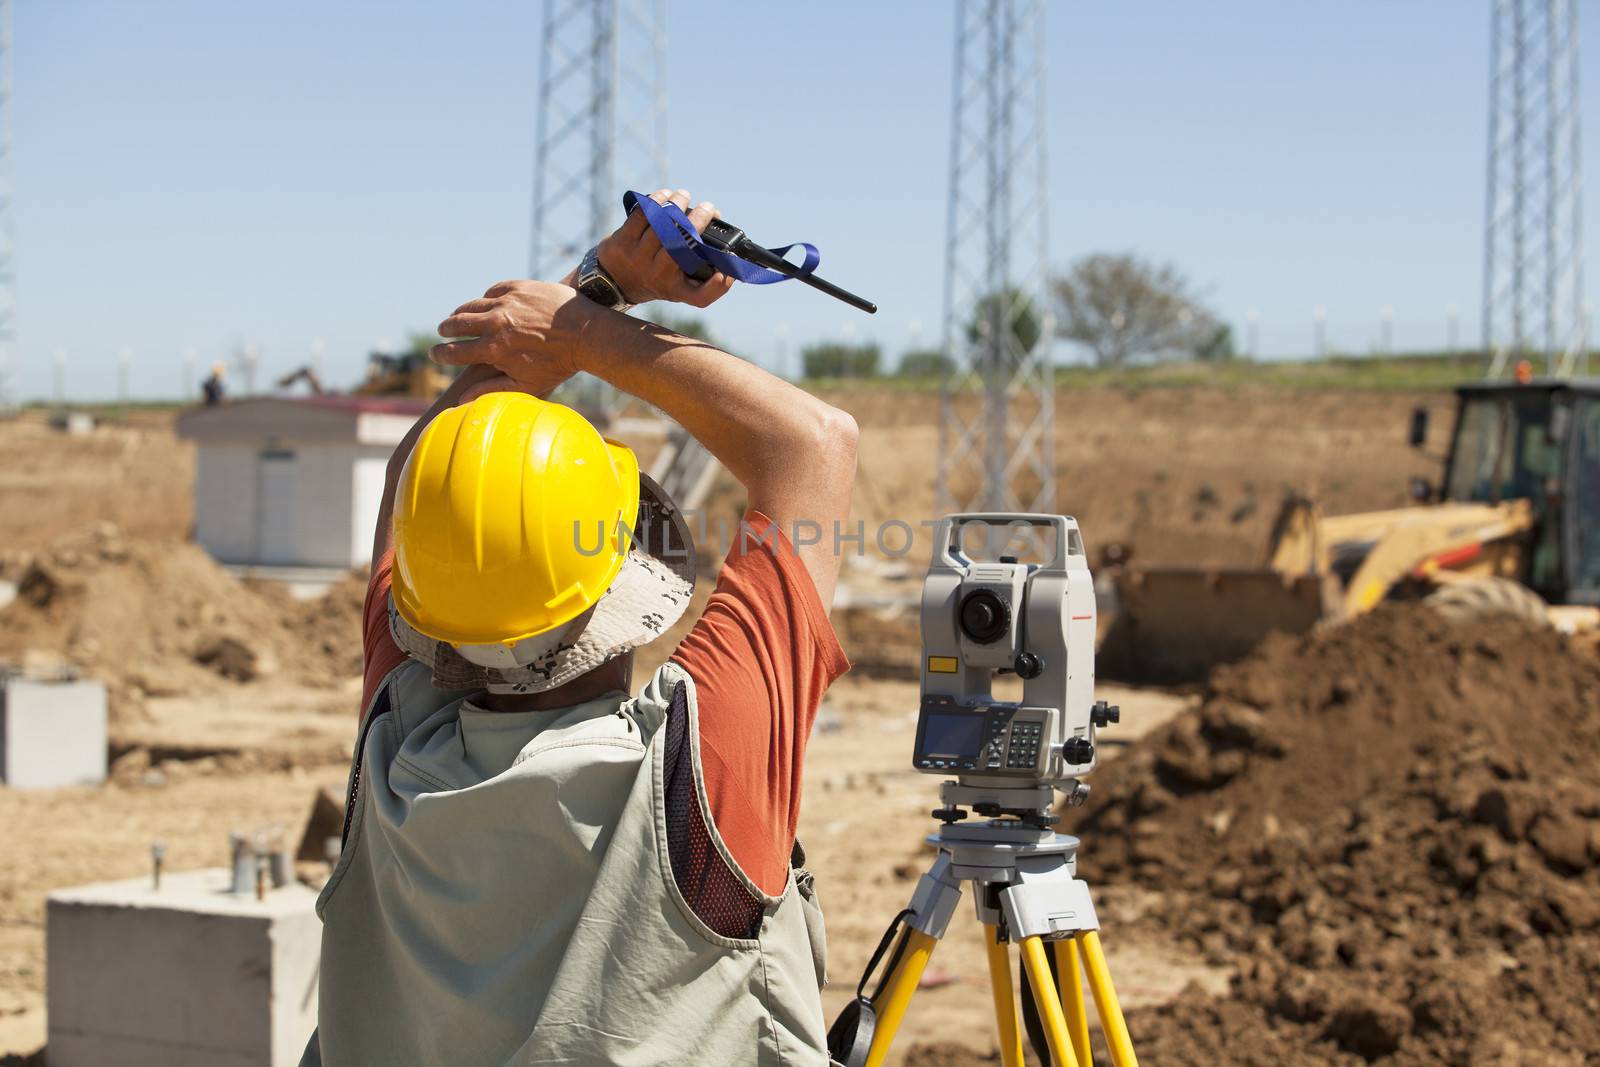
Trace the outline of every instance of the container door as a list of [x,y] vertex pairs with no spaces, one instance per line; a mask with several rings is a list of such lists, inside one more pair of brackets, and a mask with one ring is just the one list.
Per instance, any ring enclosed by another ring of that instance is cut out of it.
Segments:
[[298,562],[299,553],[295,535],[295,502],[296,470],[295,455],[292,451],[272,450],[259,454],[257,484],[257,545],[256,562],[264,564],[292,564]]

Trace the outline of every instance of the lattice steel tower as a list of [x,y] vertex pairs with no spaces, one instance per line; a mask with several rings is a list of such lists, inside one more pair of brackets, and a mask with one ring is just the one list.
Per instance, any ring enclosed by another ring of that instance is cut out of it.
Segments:
[[543,23],[532,222],[531,277],[555,279],[577,264],[584,252],[621,221],[621,192],[626,188],[654,189],[667,180],[664,0],[546,0]]
[[1044,4],[1038,0],[959,0],[957,9],[942,346],[956,367],[942,390],[937,494],[940,511],[979,510],[1055,511],[1053,328],[1045,293],[1047,257]]
[[1491,0],[1491,51],[1483,322],[1488,377],[1498,378],[1520,359],[1529,359],[1541,372],[1563,377],[1587,372],[1581,217],[1582,179],[1578,42],[1578,5],[1575,0]]
[[12,197],[12,81],[13,61],[12,38],[12,9],[10,0],[0,0],[0,411],[9,407],[15,402],[9,385],[14,353],[14,322],[16,298],[13,259],[14,227]]

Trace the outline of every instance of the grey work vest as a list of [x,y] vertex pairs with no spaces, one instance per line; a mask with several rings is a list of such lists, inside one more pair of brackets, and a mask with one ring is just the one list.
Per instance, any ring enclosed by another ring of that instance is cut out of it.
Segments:
[[713,844],[727,858],[707,811],[700,768],[693,679],[674,663],[663,666],[636,699],[616,694],[563,710],[493,714],[431,687],[428,669],[409,662],[389,677],[386,709],[369,724],[351,776],[354,795],[346,847],[317,904],[324,924],[318,1029],[304,1060],[329,1067],[429,1065],[627,1064],[826,1064],[820,993],[824,965],[821,917],[806,873],[792,871],[783,895],[771,898],[745,883],[766,904],[757,937],[736,940],[715,934],[696,917],[674,883],[667,851],[664,792],[664,721],[677,685],[684,686],[696,792]]

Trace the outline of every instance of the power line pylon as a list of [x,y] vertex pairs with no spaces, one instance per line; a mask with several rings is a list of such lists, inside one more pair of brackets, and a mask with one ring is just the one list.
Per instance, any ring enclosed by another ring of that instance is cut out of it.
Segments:
[[16,291],[13,259],[14,239],[12,164],[12,84],[13,62],[12,35],[12,9],[10,0],[0,0],[0,411],[9,409],[14,403],[10,387],[10,376],[14,356]]
[[623,188],[655,189],[668,178],[666,150],[665,0],[545,0],[543,23],[532,222],[531,277],[555,279],[577,264],[582,255],[619,222]]
[[1053,328],[1045,287],[1048,256],[1046,182],[1044,5],[1038,0],[959,0],[957,7],[944,304],[943,347],[955,367],[941,391],[940,444],[937,491],[940,510],[1055,511]]
[[1491,0],[1491,49],[1483,320],[1488,378],[1499,378],[1515,363],[1525,358],[1552,376],[1565,377],[1587,372],[1587,326],[1584,302],[1581,212],[1582,180],[1577,3],[1573,0]]

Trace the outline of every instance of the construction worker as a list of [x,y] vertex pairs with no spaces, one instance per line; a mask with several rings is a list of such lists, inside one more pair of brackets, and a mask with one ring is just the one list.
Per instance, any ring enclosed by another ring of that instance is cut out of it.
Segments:
[[202,393],[204,404],[208,406],[217,406],[225,400],[225,376],[226,368],[224,362],[218,361],[212,365],[211,373],[202,383]]
[[[562,283],[502,282],[443,321],[435,359],[468,366],[396,450],[379,519],[365,617],[365,697],[342,854],[317,906],[324,922],[318,1028],[303,1062],[343,1065],[662,1064],[826,1064],[820,988],[825,967],[821,913],[795,837],[805,747],[823,692],[848,666],[828,619],[840,559],[831,533],[847,512],[855,471],[856,427],[851,417],[746,361],[617,310],[624,303],[666,298],[705,307],[730,290],[732,279],[688,280],[637,213]],[[623,446],[606,441],[573,410],[539,399],[580,370],[660,408],[692,433],[745,486],[747,509],[704,610],[665,665],[634,689],[632,653],[684,615],[693,591],[695,553],[684,518]],[[665,189],[655,199],[675,201],[702,228],[716,209]]]

